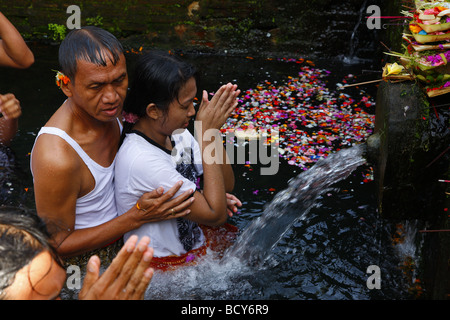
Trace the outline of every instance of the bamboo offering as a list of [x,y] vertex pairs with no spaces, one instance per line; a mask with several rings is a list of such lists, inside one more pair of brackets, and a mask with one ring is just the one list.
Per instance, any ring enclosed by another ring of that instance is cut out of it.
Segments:
[[421,1],[416,3],[415,9],[408,11],[402,11],[405,19],[409,19],[408,29],[409,33],[404,33],[402,38],[407,45],[403,44],[405,51],[404,53],[388,52],[387,54],[399,58],[399,65],[403,66],[404,70],[394,64],[386,64],[383,70],[383,79],[411,80],[416,79],[422,84],[428,97],[433,97],[449,93],[450,89],[450,54],[450,3],[441,1],[437,2],[425,2]]

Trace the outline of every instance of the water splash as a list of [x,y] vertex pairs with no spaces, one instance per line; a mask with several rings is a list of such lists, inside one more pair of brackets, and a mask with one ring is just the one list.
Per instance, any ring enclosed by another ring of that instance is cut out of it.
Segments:
[[230,258],[225,263],[221,263],[219,259],[215,257],[213,253],[208,252],[205,256],[199,259],[196,265],[181,267],[171,271],[155,271],[154,276],[145,296],[145,300],[162,300],[166,299],[175,300],[186,300],[241,299],[246,296],[255,298],[254,297],[258,296],[257,289],[259,287],[252,284],[253,273],[250,268],[237,259]]
[[[325,192],[329,191],[333,184],[348,177],[356,168],[365,163],[363,156],[365,145],[361,144],[350,148],[342,150],[318,161],[314,166],[291,180],[287,189],[277,194],[273,200],[265,208],[261,216],[253,221],[243,232],[233,246],[226,251],[221,259],[210,253],[200,259],[196,265],[180,268],[174,271],[164,272],[157,271],[146,294],[145,299],[185,299],[190,300],[205,299],[254,299],[258,297],[266,297],[267,293],[261,292],[265,282],[272,283],[276,280],[271,278],[272,272],[266,272],[263,264],[270,256],[272,250],[297,220],[306,218],[308,211],[316,205],[316,200]],[[261,277],[254,277],[256,271]]]
[[393,237],[394,249],[400,260],[399,267],[402,271],[409,293],[415,298],[421,297],[423,293],[423,289],[419,279],[418,278],[418,270],[420,266],[420,259],[418,255],[423,245],[424,238],[418,234],[419,226],[423,223],[416,220],[407,220],[402,223],[398,223],[396,226],[397,230]]
[[233,246],[227,250],[224,255],[225,260],[233,257],[249,263],[253,265],[263,263],[268,257],[271,251],[295,222],[306,217],[307,214],[314,206],[318,197],[328,190],[332,184],[344,179],[350,175],[355,169],[366,162],[363,156],[365,145],[361,144],[350,148],[342,150],[318,161],[312,168],[300,174],[289,182],[288,188],[277,194],[270,204],[264,209],[264,213],[247,228],[243,232]]

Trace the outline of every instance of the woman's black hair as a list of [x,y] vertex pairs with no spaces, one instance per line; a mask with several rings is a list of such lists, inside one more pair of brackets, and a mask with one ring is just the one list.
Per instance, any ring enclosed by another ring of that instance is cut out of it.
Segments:
[[100,28],[92,26],[87,26],[80,29],[75,29],[70,32],[62,42],[59,48],[59,57],[60,71],[70,78],[73,82],[77,69],[77,61],[81,60],[93,63],[98,66],[107,66],[107,59],[110,59],[114,66],[117,64],[123,51],[123,47],[117,38],[109,32]]
[[27,265],[41,252],[48,251],[59,265],[63,268],[63,264],[56,251],[50,243],[50,235],[44,222],[34,211],[21,210],[9,207],[0,207],[0,299],[5,298],[4,290],[8,288],[14,281],[16,273],[21,269]]
[[[134,71],[134,75],[130,89],[124,103],[123,111],[127,113],[131,113],[139,117],[145,116],[147,106],[152,102],[162,111],[166,113],[171,102],[179,98],[179,93],[181,89],[192,77],[197,78],[197,72],[194,66],[166,52],[155,50],[146,53],[141,56],[136,63]],[[132,126],[125,122],[124,129],[125,134]]]

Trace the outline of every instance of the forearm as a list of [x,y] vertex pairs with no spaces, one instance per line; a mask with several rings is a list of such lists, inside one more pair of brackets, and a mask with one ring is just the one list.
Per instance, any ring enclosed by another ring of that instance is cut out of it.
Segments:
[[4,117],[0,118],[0,144],[2,144],[6,146],[9,146],[17,131],[18,127],[18,119],[6,119]]
[[69,257],[79,255],[108,245],[123,236],[123,234],[136,228],[140,225],[136,217],[139,213],[139,211],[135,206],[127,212],[99,226],[65,232],[59,233],[57,237],[57,252],[63,257]]
[[[227,207],[225,182],[223,168],[222,170],[223,164],[213,162],[203,158],[203,174],[204,178],[203,185],[203,195],[210,209],[210,214],[206,217],[207,219],[203,223],[210,225],[220,225],[226,221],[226,209]],[[210,143],[216,143],[214,142],[207,142],[203,141],[202,149],[205,156],[205,148],[207,148]]]
[[[201,104],[197,116],[197,120],[199,131],[202,135],[197,137],[201,149],[203,168],[204,186],[202,196],[193,203],[191,216],[195,216],[197,210],[202,212],[202,218],[207,220],[207,225],[220,225],[227,221],[227,200],[226,191],[234,188],[234,179],[230,165],[227,160],[227,155],[222,142],[222,137],[220,133],[220,129],[237,104],[236,98],[240,91],[238,90],[236,85],[227,84],[219,89],[211,100],[212,101],[208,101],[207,91],[204,90]],[[204,204],[207,208],[202,208]],[[215,152],[213,156],[211,151]]]
[[30,66],[34,63],[34,55],[28,47],[20,34],[17,30],[5,16],[0,12],[0,45],[0,64],[3,65],[19,68],[26,68]]
[[226,152],[225,147],[223,151],[224,154],[222,168],[222,172],[224,180],[225,190],[227,192],[232,192],[234,188],[235,183],[235,179],[233,170],[227,153]]

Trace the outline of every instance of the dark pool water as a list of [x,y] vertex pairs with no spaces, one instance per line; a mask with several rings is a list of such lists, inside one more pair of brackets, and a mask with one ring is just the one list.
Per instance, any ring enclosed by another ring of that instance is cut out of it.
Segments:
[[[409,289],[414,278],[402,268],[405,258],[417,261],[416,252],[417,243],[420,239],[408,238],[407,225],[403,226],[402,242],[398,246],[393,238],[400,227],[396,224],[380,219],[376,210],[375,185],[368,177],[370,173],[370,163],[354,170],[347,179],[339,182],[320,196],[315,207],[288,229],[275,247],[270,250],[270,255],[263,265],[256,268],[242,263],[220,264],[216,261],[207,260],[196,268],[185,268],[171,274],[156,273],[146,298],[177,299],[347,299],[367,300],[374,299],[407,299],[412,297]],[[8,182],[11,194],[7,204],[34,207],[32,179],[29,168],[29,153],[37,133],[65,98],[55,85],[53,70],[57,69],[57,47],[36,45],[31,47],[36,57],[36,63],[28,70],[1,69],[0,92],[13,92],[21,102],[23,114],[20,120],[20,130],[12,146],[16,159],[16,174]],[[247,90],[267,81],[283,84],[289,77],[296,77],[302,64],[275,59],[184,54],[183,58],[192,62],[201,70],[202,78],[198,87],[212,92],[224,83],[231,82],[238,83],[241,89]],[[286,188],[289,180],[305,170],[281,158],[278,174],[262,176],[257,165],[251,166],[240,164],[234,164],[236,180],[235,194],[243,201],[243,208],[229,221],[243,230],[263,213],[265,206],[270,203],[276,194]],[[360,82],[379,78],[381,73],[377,62],[363,61],[356,65],[344,65],[340,59],[314,61],[308,67],[329,70],[328,76],[322,80],[331,93],[338,95],[336,83]],[[376,90],[376,85],[346,88],[345,93],[357,101],[363,96],[374,97]],[[381,289],[368,289],[366,281],[370,275],[366,272],[369,265],[378,265],[381,271]],[[136,56],[130,54],[127,58],[131,69]],[[363,112],[374,114],[374,106],[368,107]]]

